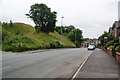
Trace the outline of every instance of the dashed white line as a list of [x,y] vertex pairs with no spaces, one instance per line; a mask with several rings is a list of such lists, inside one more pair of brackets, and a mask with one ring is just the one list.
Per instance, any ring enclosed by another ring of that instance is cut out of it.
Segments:
[[92,53],[93,52],[91,52],[86,59],[85,59],[76,72],[73,76],[71,80],[74,80],[78,73],[81,69],[85,63],[88,59],[89,57]]

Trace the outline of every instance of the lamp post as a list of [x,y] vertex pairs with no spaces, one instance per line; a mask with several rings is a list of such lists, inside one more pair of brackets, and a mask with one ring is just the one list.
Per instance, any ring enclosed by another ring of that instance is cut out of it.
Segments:
[[76,44],[76,30],[75,32],[75,46]]
[[62,30],[63,24],[63,18],[65,17],[61,17],[61,36],[63,32]]

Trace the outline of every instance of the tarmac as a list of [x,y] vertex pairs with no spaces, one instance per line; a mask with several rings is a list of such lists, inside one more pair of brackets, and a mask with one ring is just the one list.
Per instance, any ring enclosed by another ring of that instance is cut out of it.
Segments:
[[111,56],[107,53],[104,51],[100,49],[95,49],[86,62],[80,70],[77,75],[75,79],[76,80],[76,79],[79,80],[120,80],[120,65],[119,63],[115,61],[115,58]]

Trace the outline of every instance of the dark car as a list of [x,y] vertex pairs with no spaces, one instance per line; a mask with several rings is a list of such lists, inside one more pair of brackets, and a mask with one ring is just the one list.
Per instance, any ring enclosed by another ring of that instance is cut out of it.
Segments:
[[95,48],[95,46],[93,45],[89,45],[87,49],[90,50],[94,50]]

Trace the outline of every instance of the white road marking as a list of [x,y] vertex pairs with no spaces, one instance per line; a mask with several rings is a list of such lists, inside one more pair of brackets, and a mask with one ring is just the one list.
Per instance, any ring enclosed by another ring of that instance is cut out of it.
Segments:
[[0,70],[7,69],[5,68],[10,68],[12,66],[8,66],[0,69]]
[[90,55],[91,55],[93,51],[88,55],[88,56],[83,62],[78,69],[74,75],[71,80],[74,80],[78,73],[81,69],[85,63],[88,59]]

